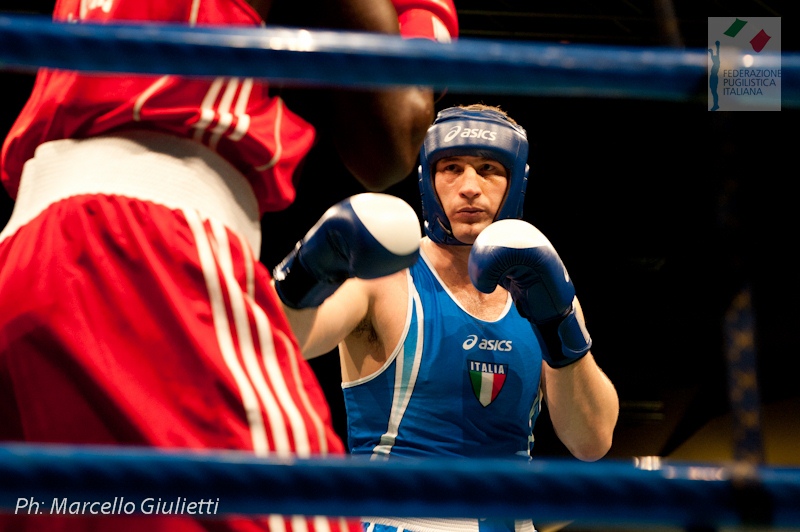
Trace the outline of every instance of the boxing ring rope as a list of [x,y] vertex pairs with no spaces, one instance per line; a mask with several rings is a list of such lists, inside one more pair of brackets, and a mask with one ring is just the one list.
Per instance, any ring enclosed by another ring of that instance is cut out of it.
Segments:
[[[373,462],[349,456],[323,459],[259,458],[247,453],[216,451],[190,452],[124,447],[0,444],[0,512],[26,513],[35,500],[107,501],[143,514],[142,501],[158,499],[215,500],[218,515],[390,515],[400,517],[497,517],[609,525],[703,527],[751,525],[800,528],[800,470],[745,463],[707,464],[606,460],[587,464],[576,460],[538,459],[530,463],[502,460],[412,460]],[[0,15],[0,70],[32,71],[40,67],[119,73],[260,77],[278,82],[325,86],[372,87],[414,84],[457,92],[576,97],[627,98],[683,102],[706,101],[707,50],[521,43],[462,39],[448,45],[389,36],[279,28],[192,28],[168,25],[102,25],[53,23],[49,17]],[[800,108],[800,54],[784,53],[780,57],[761,54],[782,69],[782,105]]]
[[563,459],[538,460],[531,462],[485,459],[465,461],[446,458],[377,462],[350,457],[318,459],[257,458],[250,454],[218,451],[184,452],[140,448],[9,444],[0,446],[0,511],[23,513],[34,500],[49,504],[54,499],[73,501],[108,501],[123,513],[148,513],[144,501],[184,499],[214,501],[217,516],[230,514],[339,515],[350,516],[387,514],[400,517],[467,517],[528,518],[534,515],[538,521],[568,520],[595,524],[696,527],[752,525],[782,527],[800,526],[800,473],[797,469],[747,465],[742,463],[718,465],[658,462],[653,463],[611,460],[589,463]]
[[[669,101],[705,101],[707,85],[707,50],[681,50],[672,49],[506,42],[463,38],[446,45],[423,39],[408,40],[386,35],[280,28],[222,28],[126,24],[110,25],[53,23],[48,16],[0,16],[0,68],[30,70],[41,66],[88,71],[215,76],[255,77],[308,85],[363,87],[402,85],[423,85],[455,92],[486,92],[508,94],[634,98]],[[765,67],[782,69],[782,105],[800,108],[800,54],[760,54]]]

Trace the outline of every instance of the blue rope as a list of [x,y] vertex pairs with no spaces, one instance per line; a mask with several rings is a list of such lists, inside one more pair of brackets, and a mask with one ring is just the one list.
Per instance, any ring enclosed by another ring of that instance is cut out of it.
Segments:
[[[255,77],[302,85],[361,87],[423,85],[452,92],[627,98],[681,101],[706,101],[707,51],[515,42],[463,38],[446,45],[422,39],[406,40],[396,36],[348,32],[317,31],[283,28],[203,27],[163,24],[72,24],[52,22],[48,16],[0,15],[0,68],[29,70],[44,66],[85,71],[204,76],[230,76]],[[800,106],[800,88],[796,80],[800,65],[800,55],[782,54],[782,101],[786,106]]]
[[755,500],[760,505],[759,524],[777,526],[800,526],[800,470],[739,463],[726,465],[664,464],[657,470],[643,470],[626,461],[604,460],[590,464],[568,459],[538,460],[530,463],[514,460],[405,460],[374,462],[349,456],[325,459],[262,459],[240,452],[183,452],[141,448],[7,444],[0,447],[0,510],[23,512],[35,501],[45,510],[52,507],[52,500],[130,502],[129,508],[141,511],[142,500],[216,500],[217,515],[235,514],[376,515],[439,517],[535,518],[541,521],[569,520],[594,524],[672,525],[681,527],[753,524],[749,507]]

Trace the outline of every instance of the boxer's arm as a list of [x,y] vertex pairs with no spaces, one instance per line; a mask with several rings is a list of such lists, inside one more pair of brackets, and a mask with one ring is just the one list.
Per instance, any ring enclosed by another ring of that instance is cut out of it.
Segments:
[[591,352],[575,363],[560,369],[555,369],[546,364],[542,364],[542,379],[545,400],[552,425],[558,438],[575,457],[584,461],[595,461],[605,456],[611,448],[613,436],[619,413],[619,400],[614,385],[597,364]]
[[405,269],[417,260],[421,235],[420,225],[414,209],[400,198],[386,194],[364,193],[350,197],[329,208],[326,212],[273,271],[273,285],[306,358],[319,355],[331,350],[365,317],[369,304],[369,295],[359,279],[378,279]]
[[[336,137],[337,148],[346,166],[368,190],[383,190],[386,186],[397,183],[413,172],[425,134],[434,117],[433,90],[425,87],[407,87],[379,92],[338,92],[337,97],[337,122],[341,123],[359,112],[365,112],[368,119],[354,123],[353,137],[356,141],[356,146],[343,136]],[[405,38],[422,38],[448,42],[458,37],[459,27],[456,10],[452,0],[392,0],[391,5],[394,20],[385,21],[383,0],[366,0],[370,6],[381,13],[381,24],[395,25],[391,29],[387,27],[379,31],[392,34],[399,32]],[[378,176],[373,172],[374,168],[383,168],[384,175]],[[358,145],[375,147],[362,152]]]
[[334,97],[335,101],[333,115],[335,124],[347,124],[347,128],[333,135],[333,141],[344,165],[366,190],[381,191],[404,180],[414,171],[425,134],[434,119],[433,90],[422,87],[409,87],[379,91],[337,91]]
[[305,309],[295,309],[284,305],[284,310],[293,331],[298,340],[304,358],[309,359],[328,353],[332,350],[366,318],[370,308],[370,302],[373,295],[368,290],[375,283],[366,283],[362,280],[354,278],[343,283],[339,289],[319,306]]
[[[411,175],[416,166],[420,148],[425,134],[435,115],[432,89],[411,86],[380,89],[320,89],[303,96],[314,99],[314,103],[300,102],[300,106],[311,105],[314,116],[301,115],[313,122],[320,132],[331,139],[344,165],[366,190],[381,191]],[[371,32],[392,35],[400,35],[398,15],[390,0],[274,0],[271,13],[276,15],[266,23],[305,28]]]
[[556,434],[574,456],[585,461],[596,461],[609,451],[619,411],[618,396],[613,384],[597,365],[590,351],[592,344],[572,281],[558,254],[544,235],[531,225],[521,220],[502,220],[491,225],[479,235],[470,253],[469,271],[471,280],[478,290],[491,293],[498,284],[509,290],[521,315],[529,320],[543,347],[543,383],[549,414]]

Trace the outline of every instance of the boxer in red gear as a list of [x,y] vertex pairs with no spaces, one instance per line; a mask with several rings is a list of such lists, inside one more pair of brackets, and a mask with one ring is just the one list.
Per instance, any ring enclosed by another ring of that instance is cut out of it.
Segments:
[[[271,285],[269,270],[258,260],[261,244],[260,216],[287,207],[296,196],[292,178],[315,139],[315,128],[268,93],[266,82],[248,78],[187,79],[176,76],[96,75],[41,69],[29,100],[3,143],[0,176],[15,204],[11,219],[0,234],[0,441],[124,445],[195,450],[221,449],[251,452],[259,456],[319,456],[343,454],[343,445],[332,429],[329,410],[318,382],[302,356]],[[354,135],[341,154],[350,171],[368,190],[381,190],[410,175],[433,112],[431,90],[412,88],[378,92],[336,93],[336,114],[347,116]],[[359,523],[338,518],[293,516],[233,517],[51,515],[49,500],[42,515],[0,515],[0,530],[227,531],[324,531],[359,530]],[[102,1],[58,0],[53,18],[71,23],[120,21],[259,26],[266,21],[271,2],[238,0]],[[390,3],[382,0],[331,0],[308,3],[327,10],[330,27],[398,34],[398,21]],[[362,20],[351,13],[370,13]]]

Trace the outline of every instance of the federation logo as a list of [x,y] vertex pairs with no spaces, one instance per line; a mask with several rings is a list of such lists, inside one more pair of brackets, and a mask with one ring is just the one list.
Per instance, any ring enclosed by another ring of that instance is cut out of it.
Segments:
[[508,371],[508,364],[502,364],[472,360],[468,360],[467,363],[469,376],[475,396],[483,407],[486,407],[494,401],[501,391],[505,382]]
[[776,17],[709,17],[708,22],[708,95],[709,111],[781,111],[781,19]]

